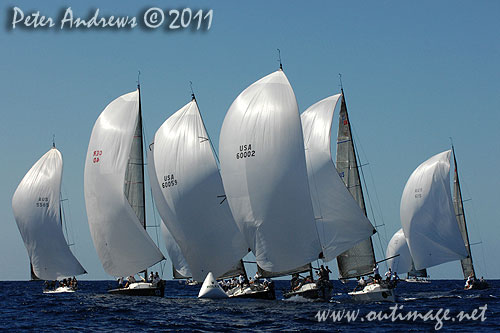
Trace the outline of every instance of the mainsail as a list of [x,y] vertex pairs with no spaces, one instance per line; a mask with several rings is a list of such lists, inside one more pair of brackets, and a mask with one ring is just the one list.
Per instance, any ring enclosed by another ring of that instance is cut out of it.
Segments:
[[453,195],[453,203],[455,214],[458,224],[465,246],[467,253],[467,257],[461,260],[461,264],[464,277],[466,279],[472,274],[473,277],[476,277],[473,264],[471,251],[466,222],[464,209],[458,174],[458,169],[454,147],[452,146],[454,165]]
[[[351,130],[344,94],[342,89],[341,100],[341,106],[339,116],[339,124],[337,141],[336,168],[341,178],[365,215],[366,217],[366,211],[364,198],[358,169],[358,165]],[[337,258],[340,278],[351,278],[371,273],[376,264],[373,246],[371,237],[359,243],[355,246],[339,255]]]
[[52,148],[37,161],[22,179],[13,196],[12,201],[13,213],[29,256],[31,265],[31,275],[44,280],[56,280],[87,273],[72,253],[66,241],[62,230],[60,208],[60,194],[63,163],[61,154],[56,148]]
[[234,100],[227,113],[220,132],[220,150],[221,173],[228,201],[235,220],[254,254],[258,265],[265,270],[273,272],[281,272],[297,268],[318,259],[321,248],[315,224],[307,177],[303,137],[296,99],[292,87],[281,69],[259,80],[248,87]]
[[100,115],[93,128],[90,140],[85,164],[84,181],[84,187],[86,207],[89,225],[94,244],[104,269],[109,274],[115,276],[126,276],[136,274],[164,259],[162,254],[147,233],[144,227],[144,205],[143,194],[144,190],[143,179],[141,175],[143,167],[143,153],[138,151],[142,139],[139,89],[119,97],[109,104]]
[[324,261],[332,260],[343,252],[351,248],[360,242],[369,239],[375,230],[340,178],[332,160],[331,151],[331,129],[335,107],[341,95],[339,94],[324,99],[309,107],[301,116],[310,192],[314,210],[317,228],[321,243]]
[[436,155],[421,164],[410,176],[403,191],[400,209],[401,221],[404,232],[416,269],[426,268],[450,261],[462,259],[468,256],[462,236],[458,227],[451,196],[449,171],[451,150]]
[[215,276],[220,276],[237,265],[241,259],[248,251],[248,247],[233,219],[227,201],[223,200],[224,191],[216,160],[195,99],[194,99],[169,117],[156,132],[152,149],[154,169],[150,168],[150,179],[156,206],[163,220],[182,252],[188,264],[194,280],[203,281],[208,273],[212,272]]

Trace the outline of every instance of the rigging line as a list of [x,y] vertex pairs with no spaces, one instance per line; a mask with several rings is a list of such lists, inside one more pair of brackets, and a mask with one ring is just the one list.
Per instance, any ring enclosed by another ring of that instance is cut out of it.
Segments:
[[[371,215],[374,220],[374,224],[377,225],[372,203],[370,194],[368,190],[366,182],[366,177],[365,179],[363,168],[358,168],[359,172],[360,171],[363,184],[364,184],[366,197],[367,197],[370,208]],[[382,243],[380,232],[377,232],[377,237],[379,241],[380,251],[383,257],[384,251],[384,249]],[[357,147],[357,143],[353,142],[355,149],[354,149],[358,162],[360,161],[359,153]]]
[[[195,102],[196,105],[198,110],[198,113],[200,117],[202,124],[204,130],[207,136],[211,146],[212,151],[215,156],[217,165],[220,172],[220,163],[218,155],[216,150],[213,144],[213,142],[208,132],[204,122],[202,114],[197,101],[193,92],[192,97]],[[191,90],[193,91],[193,90],[192,87],[192,83],[190,80],[191,86]]]
[[280,50],[281,49],[277,48],[278,54],[278,58],[280,59],[278,59],[280,66],[281,71],[283,69],[282,66],[282,62],[281,57]]
[[[363,168],[360,168],[362,175],[365,188],[368,198],[370,206],[370,210],[374,219],[375,224],[379,226],[385,226],[386,224],[382,212],[379,198],[377,189],[373,180],[374,179],[373,174],[371,168],[368,170],[370,174],[372,181],[373,188],[375,192],[375,196],[376,202],[378,209],[377,209],[379,216],[383,223],[379,224],[375,220],[374,210],[373,205],[371,201],[370,192],[369,194],[368,189],[364,175]],[[384,228],[384,242],[388,244],[387,230],[388,229]],[[369,165],[371,163],[367,162],[367,163],[360,165],[361,166]],[[357,149],[356,152],[359,160],[359,154]],[[356,132],[353,128],[353,132],[357,135],[355,136],[358,137]],[[357,143],[359,140],[358,138],[356,141],[356,147],[358,146]],[[378,237],[381,237],[380,232]],[[362,146],[361,148],[364,152]],[[383,252],[383,247],[382,250]]]

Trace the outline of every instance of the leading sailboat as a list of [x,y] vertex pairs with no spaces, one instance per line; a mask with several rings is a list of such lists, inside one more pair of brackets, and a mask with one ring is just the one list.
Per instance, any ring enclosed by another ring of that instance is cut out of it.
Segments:
[[[165,259],[146,231],[146,221],[144,199],[144,167],[141,104],[140,99],[140,86],[137,90],[118,97],[105,108],[97,119],[91,134],[85,165],[84,182],[85,200],[89,225],[94,244],[104,269],[107,273],[116,277],[132,276]],[[157,284],[146,281],[131,283],[126,287],[110,290],[110,292],[133,295],[153,295],[164,296],[164,286],[162,282]]]
[[270,74],[250,85],[234,100],[225,117],[220,134],[220,145],[221,173],[228,201],[235,220],[256,258],[260,273],[264,273],[268,276],[282,276],[307,271],[311,275],[295,288],[302,290],[301,295],[307,297],[329,299],[332,289],[327,276],[322,274],[321,283],[312,282],[312,270],[310,264],[324,256],[315,220],[310,191],[304,147],[304,137],[296,99],[292,88],[280,65],[279,70]]
[[[60,203],[60,194],[63,164],[62,155],[54,146],[36,162],[23,178],[12,197],[12,205],[14,216],[30,258],[31,276],[48,281],[60,280],[87,273],[72,253],[67,243],[62,230],[62,219]],[[75,291],[66,286],[53,290],[58,292]]]

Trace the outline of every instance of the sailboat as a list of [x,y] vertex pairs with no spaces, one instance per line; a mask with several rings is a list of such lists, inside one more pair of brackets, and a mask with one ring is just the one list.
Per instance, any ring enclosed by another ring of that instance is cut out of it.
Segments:
[[[417,270],[430,267],[454,260],[461,260],[464,279],[472,278],[467,285],[467,289],[482,289],[487,287],[487,283],[476,280],[468,236],[458,175],[458,169],[453,145],[452,149],[438,154],[423,162],[411,175],[407,182],[402,195],[400,211],[403,230]],[[453,200],[450,188],[450,159],[452,152],[454,165]]]
[[[347,188],[363,212],[367,217],[364,195],[361,183],[358,160],[354,144],[343,88],[341,88],[341,103],[339,115],[339,124],[337,137],[336,168],[339,175]],[[341,254],[337,258],[340,279],[346,279],[355,278],[371,274],[378,263],[375,258],[375,255],[371,236]],[[387,286],[376,283],[367,285],[363,290],[348,293],[354,300],[367,301],[395,301],[394,291]]]
[[[304,140],[304,144],[309,185],[318,233],[322,249],[322,259],[325,263],[334,259],[339,255],[357,244],[370,238],[375,231],[371,224],[340,178],[332,160],[331,151],[331,132],[334,110],[341,96],[337,94],[326,98],[314,104],[301,114],[301,118]],[[302,291],[298,289],[287,294],[294,295]]]
[[[164,259],[163,255],[146,231],[146,220],[144,198],[144,170],[142,124],[140,93],[140,85],[137,90],[121,96],[110,103],[102,112],[93,127],[85,163],[84,182],[85,201],[89,225],[95,248],[105,271],[115,277],[132,277],[143,270],[145,279],[148,268]],[[144,281],[131,283],[125,288],[114,289],[109,292],[118,294],[164,296],[164,282],[154,283]]]
[[404,234],[402,227],[392,237],[388,244],[385,257],[390,258],[387,263],[393,272],[400,274],[408,273],[405,281],[407,282],[430,283],[426,269],[416,270]]
[[[166,226],[178,245],[189,267],[192,278],[196,281],[203,281],[209,272],[220,279],[244,273],[241,260],[249,251],[243,236],[235,223],[226,200],[224,200],[224,190],[215,155],[201,116],[194,93],[190,102],[176,112],[165,121],[155,134],[154,143],[150,145],[151,162],[149,165],[150,179],[156,206]],[[258,297],[270,293],[274,299],[274,290],[254,288],[244,295]],[[237,296],[234,292],[228,296]]]
[[[31,276],[48,281],[60,280],[87,273],[71,251],[64,236],[62,228],[62,218],[60,202],[60,196],[63,164],[62,155],[54,146],[37,161],[22,179],[15,192],[12,199],[12,206],[15,219],[29,256]],[[52,290],[46,290],[46,292],[73,292],[74,288],[62,286]]]
[[[221,129],[219,147],[222,179],[231,211],[251,250],[254,254],[260,272],[267,271],[278,277],[308,271],[312,274],[310,264],[320,258],[322,249],[315,222],[309,187],[302,129],[296,99],[292,88],[280,65],[280,69],[260,79],[249,86],[234,100],[227,113]],[[321,290],[313,285],[312,276],[302,284],[312,288],[303,296],[330,299],[331,288],[325,288]]]

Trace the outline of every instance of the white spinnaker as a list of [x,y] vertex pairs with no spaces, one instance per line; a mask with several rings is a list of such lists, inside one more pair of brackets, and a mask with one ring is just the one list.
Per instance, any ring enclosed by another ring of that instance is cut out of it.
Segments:
[[450,184],[450,150],[436,155],[421,164],[410,176],[403,191],[400,208],[401,221],[404,232],[415,266],[417,270],[433,266],[450,261],[459,260],[468,256],[456,219],[452,202]]
[[234,101],[227,112],[220,134],[220,150],[221,173],[229,204],[234,217],[256,257],[258,265],[264,269],[273,272],[294,269],[318,259],[321,248],[314,222],[314,216],[307,178],[303,138],[297,103],[293,90],[281,69],[257,81],[244,90]]
[[162,221],[161,226],[161,230],[163,237],[165,241],[165,245],[170,259],[173,265],[174,269],[183,276],[187,277],[191,277],[192,274],[187,263],[187,262],[183,256],[180,248],[171,234],[168,230],[165,224]]
[[135,274],[161,261],[164,257],[147,233],[126,197],[124,192],[125,176],[133,138],[139,118],[139,92],[135,91],[119,97],[110,103],[99,116],[92,131],[85,164],[84,181],[84,187],[86,207],[89,225],[94,244],[104,269],[109,274],[115,276],[126,276]]
[[157,208],[165,224],[179,246],[195,281],[203,281],[209,271],[216,276],[220,276],[235,266],[247,252],[248,247],[232,216],[227,202],[224,198],[224,189],[216,161],[195,100],[194,99],[165,121],[155,134],[153,155],[154,154],[155,185],[160,189],[160,198],[157,191],[153,192]]
[[375,232],[373,227],[340,178],[332,160],[331,151],[331,129],[335,107],[341,95],[337,94],[324,99],[311,106],[301,115],[301,119],[304,137],[304,143],[310,192],[314,210],[317,227],[326,262],[332,260],[339,255],[369,237]]
[[38,278],[45,280],[56,280],[87,273],[72,253],[63,235],[60,212],[60,193],[63,163],[61,154],[56,148],[52,148],[39,159],[26,174],[15,191],[12,200],[13,213],[30,258],[34,272]]
[[406,273],[410,271],[412,267],[412,260],[408,245],[405,238],[404,233],[402,228],[395,233],[389,242],[386,251],[386,258],[390,258],[399,254],[397,257],[387,260],[387,265],[391,268],[393,272],[397,272],[398,274],[402,274]]

